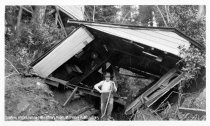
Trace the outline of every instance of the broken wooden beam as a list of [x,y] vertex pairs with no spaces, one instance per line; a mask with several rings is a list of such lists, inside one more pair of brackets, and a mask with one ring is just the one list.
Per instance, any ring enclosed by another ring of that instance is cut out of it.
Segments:
[[206,110],[202,109],[190,108],[179,107],[179,111],[184,113],[188,113],[202,115],[206,115]]
[[53,81],[58,82],[63,85],[65,85],[69,82],[67,81],[66,81],[53,77],[48,77],[50,78],[46,78]]
[[71,100],[78,88],[77,86],[70,95],[63,105],[63,106],[67,106],[66,105],[70,100],[71,102]]
[[56,12],[58,15],[58,22],[60,23],[61,29],[63,29],[64,32],[66,37],[68,36],[68,35],[65,28],[61,17],[58,9],[57,8],[56,6]]
[[[71,88],[71,89],[75,87],[78,87],[78,90],[86,94],[91,95],[96,97],[100,97],[100,94],[97,92],[95,90],[84,87],[83,87],[76,85],[68,83],[66,86],[67,87]],[[126,101],[122,98],[118,96],[114,96],[114,100],[115,102],[120,104],[124,106],[126,105]]]
[[136,78],[142,78],[140,79],[145,78],[147,77],[143,76],[138,75],[138,76],[126,74],[121,74],[120,72],[120,75],[129,77]]
[[171,89],[181,82],[182,80],[182,74],[180,74],[180,75],[173,79],[166,87],[159,91],[154,94],[157,94],[153,96],[150,100],[145,103],[148,107],[149,107],[159,99]]
[[89,71],[87,72],[83,72],[85,73],[81,75],[70,80],[70,81],[72,84],[76,84],[80,83],[84,80],[91,74],[95,71],[97,70],[110,59],[111,55],[108,55],[108,56],[101,60],[97,62],[95,66],[93,67],[95,68],[89,68],[85,71]]
[[50,80],[49,79],[45,79],[45,83],[51,85],[55,87],[59,87],[59,82]]
[[[131,111],[134,111],[139,107],[146,102],[148,106],[149,105],[150,105],[159,99],[161,97],[156,97],[156,99],[153,98],[155,96],[152,94],[155,94],[158,88],[163,84],[164,84],[170,80],[174,75],[175,73],[176,75],[176,69],[174,68],[170,70],[165,74],[151,87],[138,97],[129,105],[127,107],[125,111],[125,114],[131,114]],[[170,88],[171,90],[171,85]],[[160,96],[162,96],[161,94]],[[152,95],[152,99],[151,98]]]

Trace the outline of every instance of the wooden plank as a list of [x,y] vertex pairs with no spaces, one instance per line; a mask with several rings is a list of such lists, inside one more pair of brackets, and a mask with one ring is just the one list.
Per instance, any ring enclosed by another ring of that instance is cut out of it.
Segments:
[[80,83],[85,79],[91,74],[105,63],[110,59],[111,55],[108,56],[104,58],[106,59],[103,59],[99,61],[98,60],[95,67],[94,65],[94,68],[89,67],[91,68],[89,68],[88,67],[85,73],[70,80],[71,83],[75,84]]
[[135,111],[133,110],[138,109],[136,108],[144,103],[144,99],[143,98],[145,98],[147,100],[149,100],[149,98],[147,98],[148,95],[154,91],[162,84],[164,84],[162,83],[168,79],[166,78],[170,78],[170,76],[172,76],[176,71],[176,69],[172,69],[170,70],[165,74],[151,87],[141,95],[134,100],[131,104],[126,107],[125,114],[131,113],[130,112],[131,110]]
[[181,82],[182,74],[180,75],[171,81],[168,85],[168,86],[161,90],[155,95],[157,96],[152,97],[148,102],[147,100],[145,104],[149,107],[154,103],[165,94],[171,89]]
[[202,109],[190,108],[179,107],[179,111],[184,113],[188,113],[202,115],[206,115],[206,110]]
[[[84,93],[87,94],[97,97],[100,97],[100,94],[94,90],[84,87],[79,86],[74,84],[70,84],[68,81],[66,84],[66,81],[53,77],[51,77],[52,80],[47,80],[48,82],[52,82],[49,84],[53,83],[55,85],[52,85],[58,87],[59,83],[63,82],[61,83],[65,82],[65,86],[69,88],[74,89],[77,87],[78,89],[76,90],[79,90]],[[126,101],[124,100],[123,99],[123,98],[115,96],[114,97],[114,101],[122,105],[126,105]],[[55,81],[52,81],[53,79]]]
[[46,78],[53,81],[58,82],[61,84],[65,85],[69,82],[67,81],[66,81],[53,77],[48,77],[50,78]]
[[57,82],[50,80],[46,79],[45,82],[47,84],[57,87],[59,86],[59,82]]
[[156,89],[160,87],[160,85],[161,85],[167,81],[169,81],[170,78],[175,74],[176,70],[177,69],[172,69],[170,70],[159,79],[154,85],[142,94],[142,97],[146,97],[156,90]]
[[58,9],[56,7],[56,12],[58,16],[58,21],[60,24],[60,25],[64,32],[66,37],[68,36],[64,26],[63,23],[63,22],[59,13]]
[[126,74],[120,74],[120,75],[129,77],[136,78],[142,78],[140,79],[145,78],[147,77],[143,76],[138,75],[138,76]]
[[[66,85],[66,87],[73,88],[74,87],[78,87],[78,91],[79,90],[84,93],[90,95],[97,97],[98,97],[102,96],[97,92],[94,90],[84,87],[78,86],[73,84],[70,84]],[[124,106],[126,105],[126,101],[122,98],[118,96],[114,96],[114,100],[115,102],[120,104]]]
[[72,98],[76,92],[78,88],[77,86],[70,95],[63,105],[63,106],[67,106],[66,105]]

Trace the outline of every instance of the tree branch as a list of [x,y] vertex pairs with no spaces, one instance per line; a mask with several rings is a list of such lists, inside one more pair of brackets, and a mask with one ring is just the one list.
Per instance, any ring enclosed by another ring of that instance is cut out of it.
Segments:
[[167,23],[166,22],[162,13],[159,7],[158,6],[157,4],[156,6],[161,16],[166,27],[168,27]]
[[12,61],[9,61],[6,57],[5,59],[6,61],[10,63],[10,64],[15,70],[19,75],[20,73],[16,68],[11,62]]
[[64,32],[66,37],[68,36],[64,26],[61,18],[59,12],[57,8],[56,7],[56,11],[58,15],[58,21],[60,24],[60,25]]
[[25,7],[24,6],[20,6],[21,8],[30,13],[33,14],[33,12],[29,10]]
[[170,23],[169,10],[168,5],[165,5],[165,9],[167,17],[167,22]]
[[95,6],[94,4],[93,13],[93,18],[92,19],[94,23],[95,20]]

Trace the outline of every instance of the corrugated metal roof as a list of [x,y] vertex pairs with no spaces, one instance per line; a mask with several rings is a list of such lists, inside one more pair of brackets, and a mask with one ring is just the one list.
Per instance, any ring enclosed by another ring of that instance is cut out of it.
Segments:
[[181,51],[177,48],[180,46],[185,46],[187,49],[190,45],[190,42],[184,38],[178,35],[174,32],[170,31],[166,31],[155,29],[132,29],[116,27],[107,27],[101,26],[85,25],[88,27],[116,36],[123,38],[140,43],[157,49],[179,56],[179,51]]
[[63,12],[74,19],[75,20],[84,20],[84,6],[78,5],[64,6],[58,5],[60,6],[57,6],[59,10]]

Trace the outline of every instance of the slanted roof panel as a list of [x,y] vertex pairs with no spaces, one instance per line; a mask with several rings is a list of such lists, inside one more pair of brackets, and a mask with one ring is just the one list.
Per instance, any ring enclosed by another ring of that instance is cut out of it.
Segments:
[[76,5],[67,6],[63,5],[64,6],[59,5],[61,6],[57,6],[59,10],[63,12],[69,16],[76,20],[84,20],[84,6]]
[[91,42],[94,38],[86,29],[86,28],[81,27],[70,36],[66,39],[59,45],[54,49],[46,56],[34,66],[33,67],[34,71],[39,74],[39,76],[45,78],[48,76],[59,67],[67,61],[72,57],[83,49],[86,45],[87,44]]
[[85,25],[88,27],[116,36],[130,40],[146,45],[151,47],[156,48],[163,51],[179,56],[179,51],[181,51],[177,48],[180,46],[185,46],[187,49],[190,45],[190,42],[182,37],[178,35],[174,32],[170,31],[166,31],[155,29],[132,29],[116,27],[97,26],[89,25]]

